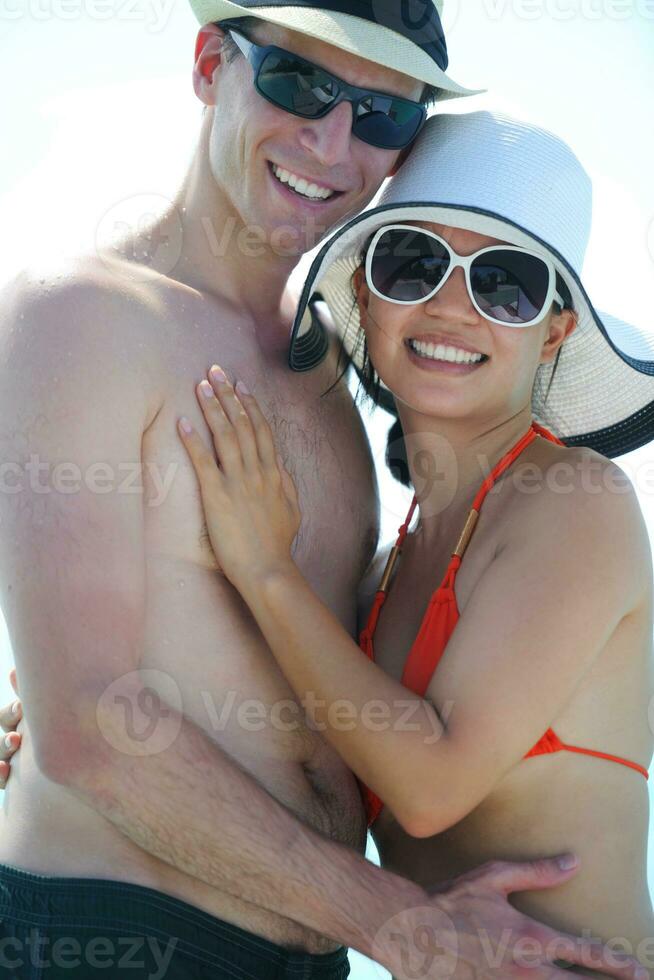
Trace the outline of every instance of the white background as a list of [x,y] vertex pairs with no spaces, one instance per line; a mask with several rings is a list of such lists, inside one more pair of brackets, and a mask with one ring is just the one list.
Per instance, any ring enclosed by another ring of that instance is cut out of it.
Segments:
[[[192,155],[202,110],[190,86],[194,44],[198,26],[183,0],[0,0],[0,217],[0,281],[28,263],[93,248],[98,227],[111,222],[115,207],[141,201],[144,194],[170,198]],[[468,86],[489,88],[488,95],[458,102],[456,111],[489,107],[509,112],[553,129],[571,144],[594,179],[595,197],[593,230],[584,278],[596,306],[654,331],[654,180],[654,0],[464,0],[447,0],[444,22],[448,31],[452,75]],[[654,454],[649,446],[619,461],[636,481],[650,531],[654,538]],[[406,511],[406,493],[382,472],[385,538],[394,534]],[[0,702],[11,697],[6,677],[12,653],[0,618]],[[382,977],[385,972],[352,953],[353,978]],[[369,424],[376,455],[383,458],[384,416]]]

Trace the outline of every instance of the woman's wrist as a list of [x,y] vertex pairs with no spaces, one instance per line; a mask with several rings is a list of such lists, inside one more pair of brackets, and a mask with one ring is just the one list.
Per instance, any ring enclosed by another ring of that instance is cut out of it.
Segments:
[[232,580],[234,584],[245,600],[272,597],[276,591],[292,581],[299,573],[294,561],[289,554],[288,558],[280,559],[260,560],[245,567],[236,574]]

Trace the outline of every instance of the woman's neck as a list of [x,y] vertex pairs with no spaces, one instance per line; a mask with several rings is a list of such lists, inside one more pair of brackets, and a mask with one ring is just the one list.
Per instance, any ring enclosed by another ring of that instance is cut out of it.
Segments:
[[484,420],[426,418],[421,415],[401,413],[409,470],[418,502],[421,537],[426,541],[437,540],[445,515],[449,524],[451,519],[458,519],[469,510],[482,483],[497,464],[528,430],[532,420],[531,405],[500,422],[487,424]]

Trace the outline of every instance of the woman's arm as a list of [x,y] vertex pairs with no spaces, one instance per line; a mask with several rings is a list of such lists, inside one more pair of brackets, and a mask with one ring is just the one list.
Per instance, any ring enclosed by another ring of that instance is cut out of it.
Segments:
[[517,521],[505,546],[480,579],[424,699],[416,696],[370,661],[308,584],[291,559],[291,545],[300,523],[297,497],[289,475],[279,470],[269,427],[252,396],[236,398],[230,385],[213,383],[217,398],[201,399],[218,454],[220,470],[195,433],[184,438],[200,480],[210,536],[222,569],[243,595],[287,679],[316,723],[354,772],[380,796],[409,834],[427,837],[455,823],[473,809],[509,769],[521,759],[556,718],[622,618],[634,608],[645,593],[641,564],[628,561],[630,555],[644,553],[637,540],[645,533],[634,492],[589,494],[581,487],[564,495],[544,486],[524,528]]

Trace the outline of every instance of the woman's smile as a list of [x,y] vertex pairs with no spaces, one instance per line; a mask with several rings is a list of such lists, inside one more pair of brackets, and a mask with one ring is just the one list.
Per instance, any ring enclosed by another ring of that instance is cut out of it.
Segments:
[[478,352],[473,352],[453,344],[436,344],[430,341],[422,341],[409,338],[404,343],[407,354],[412,363],[424,370],[455,375],[464,375],[473,373],[481,368],[489,359],[488,355]]

